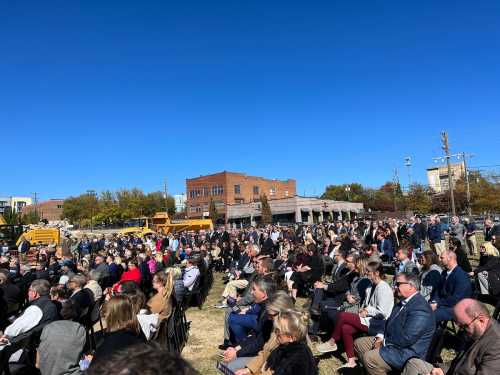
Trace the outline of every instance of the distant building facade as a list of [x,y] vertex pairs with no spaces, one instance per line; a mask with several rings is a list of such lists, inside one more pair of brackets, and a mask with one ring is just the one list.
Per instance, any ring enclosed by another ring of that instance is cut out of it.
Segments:
[[186,206],[187,197],[186,194],[175,194],[174,197],[176,212],[181,212],[185,210]]
[[208,216],[210,200],[213,199],[217,210],[219,214],[225,217],[226,213],[226,209],[228,205],[250,203],[259,201],[261,195],[266,195],[269,201],[277,199],[292,197],[296,195],[296,181],[292,179],[282,180],[272,179],[268,179],[261,177],[249,176],[243,173],[229,172],[225,171],[219,173],[197,177],[197,178],[186,179],[187,209],[187,216],[190,218],[199,218]]
[[[427,169],[427,174],[429,186],[435,193],[440,193],[445,192],[449,190],[448,169],[446,165]],[[453,183],[456,183],[457,181],[465,176],[465,166],[463,162],[459,163],[451,163],[451,170]]]
[[63,206],[64,200],[60,199],[51,199],[51,200],[40,202],[36,205],[31,205],[24,207],[22,211],[23,215],[25,215],[36,210],[40,218],[40,219],[44,219],[50,222],[62,220]]
[[[358,203],[308,197],[295,196],[293,197],[271,200],[270,199],[269,203],[273,217],[273,222],[288,223],[308,223],[306,224],[320,223],[326,221],[353,219],[364,210],[363,203]],[[250,225],[259,224],[262,215],[260,202],[252,202],[254,203],[236,204],[227,206],[227,220],[229,223]]]
[[32,198],[28,197],[14,196],[10,196],[12,197],[0,197],[0,214],[3,214],[8,207],[12,208],[14,212],[21,212],[24,207],[32,204]]

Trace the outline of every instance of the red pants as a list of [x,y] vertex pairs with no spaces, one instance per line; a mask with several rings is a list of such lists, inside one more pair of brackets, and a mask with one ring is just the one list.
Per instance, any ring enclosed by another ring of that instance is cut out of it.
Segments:
[[361,332],[368,332],[368,327],[361,323],[360,318],[358,314],[344,312],[340,312],[337,317],[335,328],[332,337],[337,343],[342,339],[347,357],[351,358],[355,357],[354,350],[353,337],[356,333]]

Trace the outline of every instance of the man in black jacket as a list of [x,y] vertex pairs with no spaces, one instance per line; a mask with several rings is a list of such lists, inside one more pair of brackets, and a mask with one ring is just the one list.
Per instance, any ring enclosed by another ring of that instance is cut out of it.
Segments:
[[332,282],[325,283],[320,281],[316,282],[314,286],[314,294],[310,311],[312,316],[318,316],[327,315],[329,311],[336,308],[341,305],[346,293],[349,289],[351,283],[355,276],[354,267],[354,255],[348,255],[344,258],[343,253],[339,252],[335,254],[336,264],[332,273]]

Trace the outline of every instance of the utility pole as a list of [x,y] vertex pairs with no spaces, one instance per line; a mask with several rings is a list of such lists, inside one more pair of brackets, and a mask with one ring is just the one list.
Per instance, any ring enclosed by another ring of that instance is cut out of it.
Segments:
[[397,188],[399,184],[399,182],[398,171],[396,167],[394,170],[393,183],[393,190],[394,208],[394,212],[398,211],[397,210]]
[[405,157],[405,166],[407,167],[408,173],[408,191],[410,190],[412,182],[411,177],[411,168],[412,164],[411,162],[411,158],[412,157],[409,156]]
[[464,164],[464,168],[466,187],[467,209],[468,215],[471,215],[471,204],[470,187],[469,172],[467,168],[466,158],[470,158],[474,155],[463,152],[455,154],[450,154],[449,148],[448,137],[447,132],[443,131],[441,134],[442,148],[446,154],[441,157],[432,158],[436,161],[442,161],[446,160],[448,172],[448,176],[450,196],[452,215],[455,216],[456,214],[456,210],[454,196],[454,183],[451,168],[451,164],[450,159],[455,156],[458,159],[462,158]]
[[448,139],[448,133],[444,131],[441,134],[442,148],[444,151],[447,164],[448,175],[448,179],[450,195],[450,200],[451,204],[452,214],[454,217],[456,214],[456,210],[454,196],[454,187],[451,167],[449,146]]
[[470,217],[472,215],[471,206],[470,182],[469,177],[469,172],[467,168],[467,164],[466,159],[467,157],[471,157],[474,155],[472,154],[468,154],[464,152],[463,151],[460,155],[463,161],[464,165],[464,169],[466,185],[466,190],[467,208],[467,212]]
[[37,218],[39,222],[40,220],[40,218],[38,218],[38,205],[37,192],[33,192],[35,193],[32,193],[34,197],[34,206],[35,218]]
[[167,179],[165,179],[164,182],[164,188],[165,204],[165,212],[168,213],[168,201],[167,184]]

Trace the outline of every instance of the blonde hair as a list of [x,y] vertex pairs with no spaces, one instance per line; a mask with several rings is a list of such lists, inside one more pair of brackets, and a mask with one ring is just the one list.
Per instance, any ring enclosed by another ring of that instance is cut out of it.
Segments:
[[155,260],[158,262],[162,262],[163,260],[163,254],[159,252],[158,251],[155,255]]
[[282,291],[278,291],[271,296],[266,304],[266,309],[274,312],[279,313],[283,311],[289,310],[294,308],[293,300],[286,292]]
[[274,322],[274,326],[277,331],[281,334],[288,335],[292,337],[296,341],[306,341],[307,337],[309,321],[309,313],[295,309],[289,309],[282,312],[275,318]]
[[355,260],[355,265],[356,269],[359,273],[359,276],[365,276],[367,272],[368,260],[367,258],[363,258],[361,257]]
[[173,279],[176,280],[182,277],[182,272],[180,268],[176,267],[170,267],[165,270],[166,273],[172,273]]
[[125,295],[115,295],[106,303],[104,308],[106,325],[108,331],[113,332],[121,330],[127,330],[132,331],[135,333],[139,333],[139,325],[131,299]]
[[122,258],[120,256],[116,256],[114,259],[114,263],[118,265],[124,264],[123,263]]
[[486,242],[482,245],[485,249],[485,253],[490,256],[499,256],[499,252],[497,248],[490,242]]
[[170,297],[173,291],[174,283],[173,273],[171,272],[166,272],[160,271],[156,273],[153,277],[157,279],[159,283],[163,286],[162,296],[166,299],[168,300]]

